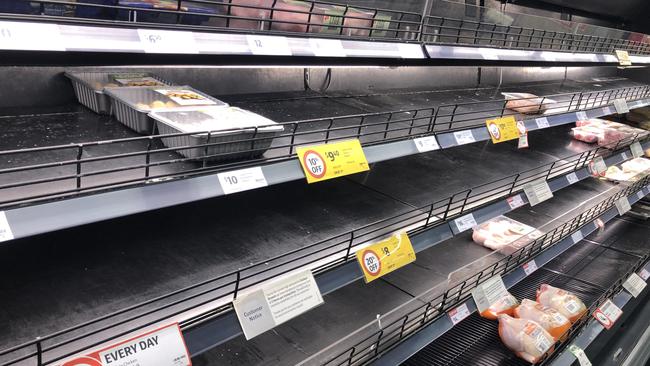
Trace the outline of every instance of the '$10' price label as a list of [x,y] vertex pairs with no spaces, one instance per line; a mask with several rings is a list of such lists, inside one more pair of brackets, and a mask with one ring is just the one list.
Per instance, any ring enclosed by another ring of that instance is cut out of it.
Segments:
[[369,166],[359,140],[355,139],[341,142],[304,147],[297,148],[298,157],[308,183],[316,182],[369,170]]

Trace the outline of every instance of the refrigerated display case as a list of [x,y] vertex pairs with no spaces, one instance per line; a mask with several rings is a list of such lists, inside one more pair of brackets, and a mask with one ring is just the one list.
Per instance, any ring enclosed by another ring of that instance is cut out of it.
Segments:
[[[0,336],[0,366],[105,364],[112,357],[148,365],[185,364],[208,365],[523,364],[499,339],[498,322],[478,317],[476,292],[497,281],[519,300],[532,298],[542,282],[575,293],[589,310],[539,360],[544,364],[571,365],[576,346],[594,360],[607,357],[606,345],[624,344],[629,360],[643,359],[644,338],[615,337],[592,316],[611,299],[626,315],[615,323],[618,328],[644,314],[648,290],[630,288],[631,278],[639,288],[650,270],[645,196],[650,193],[650,172],[645,167],[650,141],[640,110],[650,105],[649,36],[615,28],[560,19],[549,12],[516,13],[490,1],[484,7],[457,1],[66,1],[28,1],[0,11],[0,75],[7,87],[0,91],[0,317],[6,326]],[[114,350],[165,333],[166,352],[151,346],[146,361]],[[243,309],[261,296],[269,314],[254,316]],[[291,304],[308,291],[313,295]],[[372,251],[381,244],[384,255]]]

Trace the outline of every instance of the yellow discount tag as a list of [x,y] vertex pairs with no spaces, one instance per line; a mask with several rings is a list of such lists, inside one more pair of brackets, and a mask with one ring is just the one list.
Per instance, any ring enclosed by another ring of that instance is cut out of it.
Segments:
[[621,66],[630,66],[632,65],[629,54],[627,51],[621,50],[615,50],[616,57],[617,57]]
[[518,127],[514,116],[509,116],[505,117],[495,119],[486,120],[486,125],[490,135],[493,143],[497,143],[520,138],[521,133]]
[[297,153],[308,183],[312,183],[369,170],[369,166],[361,145],[358,139],[333,143],[297,148]]
[[369,246],[356,252],[357,259],[364,273],[366,283],[370,282],[382,276],[398,269],[416,260],[415,253],[407,233],[403,232],[404,233],[396,234],[387,239]]

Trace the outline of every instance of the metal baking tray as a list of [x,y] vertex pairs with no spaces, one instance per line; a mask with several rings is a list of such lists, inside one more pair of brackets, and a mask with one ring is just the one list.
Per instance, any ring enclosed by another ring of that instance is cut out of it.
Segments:
[[[188,107],[207,106],[223,107],[228,106],[228,104],[187,86],[177,86],[169,87],[140,87],[118,88],[106,88],[104,92],[111,97],[111,104],[113,113],[120,122],[139,133],[144,134],[154,134],[154,122],[152,118],[147,115],[151,112],[158,110],[168,110]],[[182,99],[178,97],[171,97],[164,94],[173,92],[178,94],[191,95],[195,96],[199,99]]]
[[269,148],[276,134],[283,131],[284,127],[271,120],[252,112],[235,107],[213,107],[209,108],[199,108],[192,110],[154,111],[149,114],[157,123],[158,130],[161,135],[170,134],[198,132],[194,134],[167,138],[161,138],[166,147],[179,148],[207,144],[213,145],[195,148],[180,149],[176,151],[187,158],[198,158],[209,156],[208,160],[227,160],[259,157]]
[[[71,80],[75,94],[79,102],[90,109],[99,114],[110,114],[110,98],[104,92],[105,86],[114,87],[122,86],[113,80],[113,77],[125,73],[115,72],[66,72],[63,74]],[[148,73],[137,73],[143,77],[147,77],[158,81],[163,86],[168,86],[173,84],[155,75]],[[123,85],[123,87],[131,87],[128,85]],[[129,73],[127,74],[134,75],[135,73]]]

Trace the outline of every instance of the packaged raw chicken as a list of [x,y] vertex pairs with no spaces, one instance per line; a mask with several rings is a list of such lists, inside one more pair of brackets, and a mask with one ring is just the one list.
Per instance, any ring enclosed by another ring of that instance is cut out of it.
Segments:
[[546,284],[542,284],[537,292],[537,302],[545,306],[552,308],[556,310],[569,319],[570,323],[574,323],[578,320],[586,313],[587,309],[583,302],[578,297],[571,293],[561,289]]
[[493,250],[505,251],[514,251],[516,244],[525,244],[542,234],[534,228],[503,216],[500,216],[479,225],[474,228],[472,237],[473,241],[477,243]]
[[612,167],[608,167],[608,168],[604,174],[604,177],[607,179],[617,181],[629,181],[637,174],[631,173],[627,173],[622,170],[616,166],[610,166]]
[[478,314],[482,317],[491,320],[496,320],[498,316],[502,314],[506,314],[512,316],[514,313],[514,311],[518,304],[518,300],[513,296],[509,293],[506,294],[493,303],[486,309]]
[[554,339],[541,325],[531,320],[513,318],[504,314],[498,317],[499,321],[499,335],[503,343],[519,357],[533,364],[540,362],[545,354],[553,351]]
[[526,93],[513,93],[505,92],[501,94],[508,100],[506,103],[506,108],[525,114],[540,114],[557,102],[555,100],[543,97],[538,97],[537,95]]
[[650,159],[639,157],[640,158],[635,158],[622,164],[622,168],[623,172],[637,174],[642,173],[650,169]]
[[566,333],[571,326],[570,320],[556,310],[552,308],[544,306],[534,301],[525,298],[518,307],[514,309],[514,316],[518,318],[535,321],[545,329],[556,340]]

